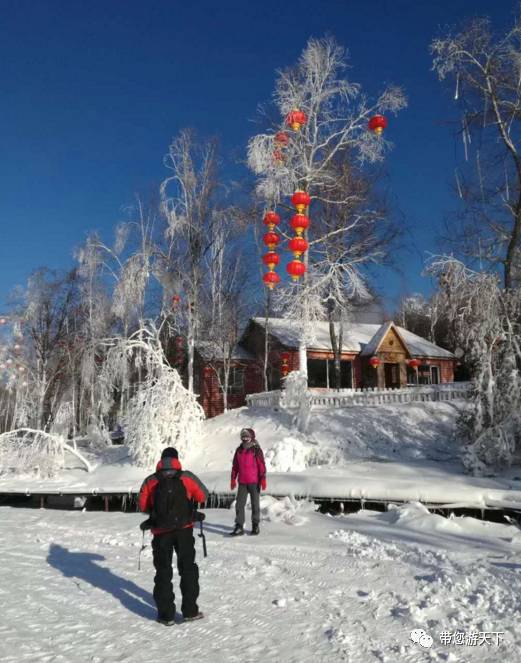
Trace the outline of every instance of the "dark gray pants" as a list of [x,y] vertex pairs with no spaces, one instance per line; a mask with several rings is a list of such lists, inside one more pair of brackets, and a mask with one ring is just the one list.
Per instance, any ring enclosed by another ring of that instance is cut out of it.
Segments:
[[258,525],[260,521],[260,494],[259,485],[255,483],[250,484],[239,484],[236,505],[236,518],[235,522],[243,528],[245,521],[245,509],[248,493],[250,496],[252,511],[252,525]]

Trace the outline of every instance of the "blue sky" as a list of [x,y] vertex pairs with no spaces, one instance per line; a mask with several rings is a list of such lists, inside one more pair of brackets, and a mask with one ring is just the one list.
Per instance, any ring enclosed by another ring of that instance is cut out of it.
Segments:
[[[350,51],[353,78],[374,94],[387,82],[404,86],[410,107],[391,122],[386,135],[396,145],[387,162],[391,194],[407,220],[409,252],[402,255],[403,275],[382,274],[378,286],[390,300],[405,292],[428,289],[428,283],[419,276],[425,255],[436,250],[435,236],[445,214],[456,205],[450,188],[455,164],[454,126],[459,114],[448,90],[438,83],[430,68],[429,43],[442,27],[476,14],[489,15],[499,28],[510,21],[517,3],[509,0],[440,0],[433,2],[406,0],[325,0],[289,2],[184,2],[161,0],[0,0],[2,19],[0,23],[0,307],[13,286],[23,283],[32,269],[44,265],[57,269],[72,265],[72,252],[90,230],[98,230],[107,241],[137,192],[149,193],[165,175],[162,159],[171,138],[183,127],[191,126],[203,135],[220,135],[224,155],[232,161],[244,157],[245,145],[253,132],[257,104],[271,98],[276,69],[294,63],[309,37],[331,34]],[[247,174],[235,163],[229,171],[239,177]]]

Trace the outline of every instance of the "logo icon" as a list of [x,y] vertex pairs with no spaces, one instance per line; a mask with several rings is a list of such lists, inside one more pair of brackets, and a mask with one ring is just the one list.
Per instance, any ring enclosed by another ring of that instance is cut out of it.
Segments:
[[413,629],[411,633],[410,637],[412,641],[427,649],[431,647],[433,643],[433,638],[422,629]]

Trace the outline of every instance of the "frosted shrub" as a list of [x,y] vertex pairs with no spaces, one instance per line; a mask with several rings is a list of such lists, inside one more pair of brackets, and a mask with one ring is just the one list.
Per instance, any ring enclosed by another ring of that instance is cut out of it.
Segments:
[[88,472],[92,469],[87,460],[80,454],[68,445],[61,436],[51,434],[38,430],[20,428],[0,435],[0,475],[5,474],[25,475],[30,474],[35,475],[40,478],[52,478],[64,465],[65,452],[68,451],[78,458],[85,466]]
[[439,279],[440,291],[435,297],[434,306],[448,317],[453,343],[464,350],[465,360],[471,369],[474,388],[471,399],[471,408],[462,415],[459,423],[467,444],[463,454],[463,461],[468,470],[476,474],[488,473],[512,464],[516,452],[521,448],[521,289],[502,290],[496,275],[469,270],[461,262],[449,257],[435,259],[428,271]]
[[123,421],[127,446],[136,464],[143,467],[151,467],[160,456],[162,449],[166,446],[176,446],[181,456],[187,451],[190,443],[197,439],[201,432],[201,425],[204,415],[201,407],[197,402],[195,395],[184,387],[176,370],[165,366],[160,376],[156,379],[149,379],[141,386],[130,402]]

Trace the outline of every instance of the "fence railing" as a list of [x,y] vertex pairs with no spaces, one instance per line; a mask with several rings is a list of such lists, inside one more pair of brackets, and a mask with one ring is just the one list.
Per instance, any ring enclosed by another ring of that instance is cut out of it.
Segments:
[[[397,389],[380,389],[376,388],[360,389],[320,390],[310,389],[310,402],[312,407],[319,408],[348,407],[355,405],[364,405],[371,406],[417,402],[433,402],[463,400],[468,398],[472,387],[470,382],[457,382],[434,385],[413,385]],[[249,407],[280,407],[283,403],[283,392],[278,390],[248,395],[246,401]]]

